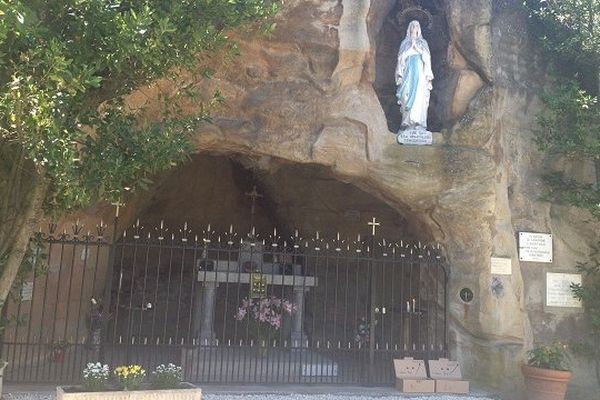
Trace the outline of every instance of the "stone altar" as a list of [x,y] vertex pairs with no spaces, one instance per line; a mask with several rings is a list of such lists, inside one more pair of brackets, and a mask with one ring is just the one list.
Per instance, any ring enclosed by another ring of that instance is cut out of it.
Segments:
[[[202,270],[196,269],[196,281],[200,283],[197,288],[194,307],[196,316],[201,316],[194,319],[193,331],[200,341],[200,346],[212,345],[216,338],[214,331],[214,322],[217,288],[222,283],[229,283],[249,285],[252,272],[240,272],[245,260],[240,252],[240,261],[218,260],[213,260],[213,271]],[[307,337],[302,330],[302,324],[304,312],[304,299],[307,292],[318,284],[318,278],[311,276],[302,276],[302,265],[292,264],[292,274],[281,274],[279,270],[282,264],[262,262],[260,268],[265,277],[268,286],[287,286],[293,288],[293,303],[296,307],[296,311],[292,315],[292,326],[291,339],[292,347],[303,347],[303,339]],[[258,252],[252,254],[252,260],[261,262],[262,253],[259,258],[254,257]],[[199,264],[206,260],[197,260]]]

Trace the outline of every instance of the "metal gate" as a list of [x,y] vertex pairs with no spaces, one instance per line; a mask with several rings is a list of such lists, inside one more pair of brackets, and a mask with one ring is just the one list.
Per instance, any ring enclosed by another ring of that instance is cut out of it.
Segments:
[[220,234],[209,227],[196,235],[185,226],[173,233],[162,224],[154,229],[145,229],[138,223],[118,237],[106,238],[106,225],[99,224],[92,235],[76,223],[70,232],[56,233],[56,225],[51,225],[47,233],[38,233],[32,241],[28,259],[34,269],[17,282],[3,311],[5,325],[1,355],[9,361],[4,378],[12,382],[78,382],[85,363],[100,360],[113,366],[138,362],[148,369],[167,361],[183,366],[186,379],[192,382],[386,384],[393,383],[392,359],[408,356],[427,360],[447,355],[447,272],[437,247],[386,241],[375,234],[377,223],[373,218],[371,235],[352,239],[325,239],[317,233],[305,238],[297,232],[260,235],[254,231],[239,236],[232,228]]

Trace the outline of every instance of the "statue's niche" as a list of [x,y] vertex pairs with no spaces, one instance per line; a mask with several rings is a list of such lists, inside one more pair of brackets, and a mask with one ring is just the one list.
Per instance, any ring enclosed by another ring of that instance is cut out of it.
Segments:
[[443,2],[434,0],[416,1],[399,0],[384,21],[376,39],[376,73],[374,87],[386,116],[389,130],[396,133],[400,127],[402,118],[401,112],[396,100],[396,88],[394,77],[399,47],[406,34],[407,27],[410,21],[414,19],[418,20],[421,24],[423,36],[428,42],[431,54],[434,79],[431,94],[428,116],[428,129],[435,132],[448,127],[450,123],[445,116],[447,104],[450,100],[451,90],[448,77],[449,71],[446,61],[449,39],[445,10]]

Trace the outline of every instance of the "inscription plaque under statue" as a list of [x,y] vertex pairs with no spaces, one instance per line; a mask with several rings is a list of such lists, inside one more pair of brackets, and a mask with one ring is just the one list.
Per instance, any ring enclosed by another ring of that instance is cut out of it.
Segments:
[[433,145],[433,136],[432,132],[422,128],[410,128],[408,129],[399,131],[397,138],[398,143],[404,145]]

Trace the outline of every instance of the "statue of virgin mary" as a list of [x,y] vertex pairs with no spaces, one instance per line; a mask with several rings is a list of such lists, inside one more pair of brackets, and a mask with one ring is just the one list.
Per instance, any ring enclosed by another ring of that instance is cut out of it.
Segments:
[[427,116],[433,77],[430,51],[426,40],[422,36],[421,27],[419,21],[413,20],[408,26],[406,38],[401,43],[399,50],[395,75],[395,80],[398,87],[396,92],[397,102],[401,106],[402,116],[402,123],[401,130],[409,128],[427,128]]

